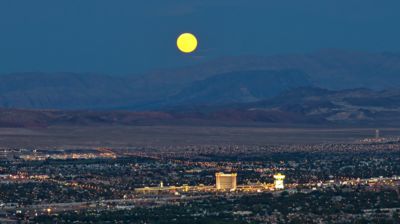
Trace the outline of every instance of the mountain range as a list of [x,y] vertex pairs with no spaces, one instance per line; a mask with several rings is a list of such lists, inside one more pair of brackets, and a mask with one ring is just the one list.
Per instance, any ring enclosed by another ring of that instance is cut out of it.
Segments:
[[36,110],[0,109],[0,126],[23,127],[44,127],[56,125],[82,125],[86,126],[99,125],[152,125],[156,124],[201,125],[245,125],[280,124],[319,125],[366,125],[393,126],[400,125],[400,90],[393,90],[375,91],[367,89],[337,90],[329,90],[312,87],[302,87],[290,90],[270,99],[254,102],[207,106],[184,106],[162,111],[143,112],[127,111],[97,111],[79,110],[75,111],[63,110]]
[[327,50],[310,54],[261,57],[250,56],[246,57],[235,57],[218,59],[204,64],[183,68],[150,72],[139,76],[116,76],[96,74],[54,73],[19,73],[0,75],[0,107],[7,108],[46,109],[107,109],[150,110],[185,104],[214,104],[241,103],[253,102],[276,96],[283,92],[292,88],[310,86],[333,90],[339,90],[357,88],[368,88],[374,90],[380,90],[397,88],[400,84],[400,54],[388,53],[367,53]]
[[[371,53],[334,50],[325,50],[309,54],[284,55],[265,57],[247,56],[216,59],[207,63],[183,68],[154,71],[138,76],[116,76],[97,74],[55,73],[42,73],[38,72],[6,74],[0,75],[0,90],[1,124],[20,126],[44,126],[59,123],[69,123],[87,124],[103,122],[128,124],[144,122],[166,121],[170,122],[194,120],[282,123],[386,123],[398,120],[400,104],[400,54],[392,53]],[[22,122],[15,122],[17,116]]]

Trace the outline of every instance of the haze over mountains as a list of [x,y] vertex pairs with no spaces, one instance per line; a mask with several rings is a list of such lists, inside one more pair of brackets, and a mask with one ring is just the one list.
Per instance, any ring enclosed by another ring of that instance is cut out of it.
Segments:
[[[400,83],[400,55],[391,53],[369,53],[329,50],[303,55],[285,55],[269,57],[236,57],[219,59],[208,63],[180,69],[150,72],[141,76],[114,76],[91,74],[49,73],[19,73],[0,76],[0,108],[82,110],[163,111],[162,119],[209,119],[232,120],[244,121],[321,123],[330,122],[385,122],[392,117],[398,117],[400,105],[400,94],[398,90]],[[46,118],[44,124],[61,121],[56,121]]]

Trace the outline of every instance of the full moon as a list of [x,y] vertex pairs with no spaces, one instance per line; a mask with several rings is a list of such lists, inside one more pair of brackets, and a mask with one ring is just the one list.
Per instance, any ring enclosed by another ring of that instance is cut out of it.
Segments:
[[198,43],[197,39],[193,34],[189,33],[184,33],[180,35],[177,40],[177,46],[180,51],[184,53],[191,53],[195,51],[197,47]]

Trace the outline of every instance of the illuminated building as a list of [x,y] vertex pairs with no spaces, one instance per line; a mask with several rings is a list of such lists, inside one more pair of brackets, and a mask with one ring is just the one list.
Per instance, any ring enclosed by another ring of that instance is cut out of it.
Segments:
[[276,190],[280,190],[284,189],[284,183],[285,175],[280,174],[282,173],[277,173],[279,174],[274,175],[274,180],[275,178],[274,182],[275,188]]
[[217,190],[236,190],[237,186],[237,173],[226,174],[221,172],[215,174],[216,178],[216,186]]

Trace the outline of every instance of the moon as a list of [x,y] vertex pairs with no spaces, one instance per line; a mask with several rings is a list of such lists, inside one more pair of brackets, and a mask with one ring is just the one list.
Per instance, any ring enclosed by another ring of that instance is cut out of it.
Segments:
[[184,53],[191,53],[195,51],[198,45],[198,42],[196,36],[190,33],[184,33],[180,35],[177,40],[177,46],[180,51]]

